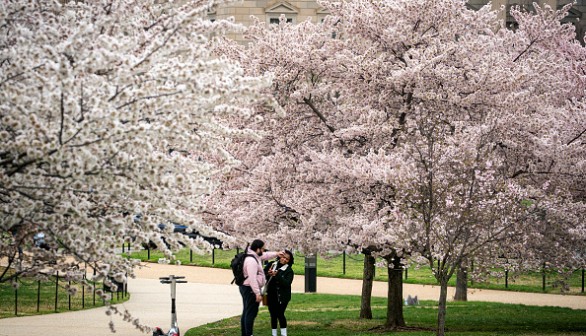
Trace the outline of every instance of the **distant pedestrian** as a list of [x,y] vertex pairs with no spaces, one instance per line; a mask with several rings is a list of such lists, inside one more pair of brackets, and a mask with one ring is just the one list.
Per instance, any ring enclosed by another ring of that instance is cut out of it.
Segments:
[[262,265],[262,261],[282,256],[284,252],[265,252],[264,241],[256,239],[251,243],[249,249],[245,252],[251,255],[255,258],[245,258],[243,270],[245,278],[244,282],[239,288],[243,302],[243,310],[241,318],[241,336],[252,336],[253,332],[254,322],[259,310],[259,305],[262,300],[261,289],[266,281]]
[[271,321],[272,336],[277,336],[277,321],[280,327],[281,336],[287,336],[287,320],[285,316],[285,311],[291,298],[291,285],[293,281],[294,275],[292,268],[294,261],[293,253],[286,249],[283,254],[276,260],[266,266],[265,271],[268,280],[267,291],[267,298]]

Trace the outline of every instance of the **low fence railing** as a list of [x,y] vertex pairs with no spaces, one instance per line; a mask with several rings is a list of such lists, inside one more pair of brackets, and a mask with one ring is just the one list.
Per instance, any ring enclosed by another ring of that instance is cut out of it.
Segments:
[[[554,293],[559,291],[559,281],[561,277],[557,270],[545,268],[531,272],[517,273],[502,271],[500,277],[489,277],[486,284],[479,283],[469,279],[471,286],[483,288],[549,292]],[[360,254],[349,254],[344,253],[327,258],[317,257],[317,276],[355,278],[359,279],[362,277],[364,256]],[[175,254],[177,263],[208,267],[229,268],[230,262],[239,249],[225,250],[218,248],[212,250],[211,254],[201,255],[194,253],[186,248],[179,251]],[[405,283],[434,284],[434,278],[428,266],[419,268],[407,268],[404,272]],[[575,269],[568,280],[569,292],[574,294],[585,293],[586,269]],[[131,257],[140,259],[144,261],[157,261],[165,258],[163,253],[155,249],[131,250],[128,245],[125,250]],[[295,254],[295,263],[294,269],[296,274],[304,274],[303,255]],[[385,281],[387,276],[386,272],[377,267],[375,280]],[[449,285],[455,285],[455,275]]]
[[17,278],[15,282],[0,284],[0,317],[28,315],[83,309],[102,306],[107,302],[100,294],[100,290],[111,298],[111,302],[115,303],[128,297],[128,289],[126,285],[119,285],[116,291],[112,292],[109,287],[105,286],[102,281],[98,282],[87,281],[89,285],[82,281],[76,282],[67,280],[64,276],[57,272],[45,280],[37,280],[29,278]]

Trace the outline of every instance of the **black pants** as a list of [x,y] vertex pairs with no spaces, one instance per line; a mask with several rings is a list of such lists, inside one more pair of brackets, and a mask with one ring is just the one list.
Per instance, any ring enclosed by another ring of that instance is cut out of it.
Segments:
[[287,328],[287,321],[285,315],[285,311],[287,307],[288,302],[279,303],[276,299],[275,301],[269,301],[268,309],[269,309],[271,321],[271,329],[277,329],[277,320],[281,328]]
[[239,287],[240,293],[242,297],[243,303],[243,310],[241,318],[241,336],[249,336],[253,335],[253,330],[254,322],[259,310],[259,304],[256,300],[256,296],[250,287],[241,285]]

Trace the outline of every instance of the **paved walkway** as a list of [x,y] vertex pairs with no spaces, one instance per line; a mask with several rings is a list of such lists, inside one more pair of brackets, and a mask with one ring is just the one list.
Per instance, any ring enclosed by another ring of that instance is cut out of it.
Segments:
[[[232,275],[230,270],[198,267],[154,264],[148,264],[137,272],[137,278],[129,280],[129,288],[132,295],[129,301],[118,306],[122,310],[127,309],[134,315],[139,318],[141,323],[150,326],[160,326],[166,331],[170,326],[170,287],[159,283],[158,278],[172,274],[185,276],[188,283],[177,285],[177,302],[178,322],[182,332],[198,325],[241,314],[241,301],[237,286],[231,285]],[[111,319],[104,314],[105,308],[56,314],[0,319],[0,336],[24,335],[31,336],[64,335],[103,336],[109,334],[108,324]],[[543,306],[557,306],[578,309],[586,309],[586,296],[577,296],[527,293],[487,290],[470,290],[468,297],[470,301],[484,301],[514,303]],[[361,280],[336,279],[320,277],[317,281],[317,292],[321,293],[361,295]],[[419,299],[427,299],[438,300],[440,287],[404,284],[404,295],[417,295]],[[118,317],[113,317],[118,335],[145,335]],[[386,297],[386,283],[375,282],[373,289],[373,296]],[[298,292],[304,292],[304,276],[296,275],[292,290]],[[448,292],[448,297],[454,296],[452,287]]]

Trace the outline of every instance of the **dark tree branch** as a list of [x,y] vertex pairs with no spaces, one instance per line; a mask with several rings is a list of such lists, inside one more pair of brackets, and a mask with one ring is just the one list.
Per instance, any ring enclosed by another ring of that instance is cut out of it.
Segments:
[[58,140],[59,138],[59,143],[62,147],[63,143],[63,139],[64,119],[64,113],[65,115],[64,106],[64,94],[62,89],[61,93],[60,102],[60,126],[59,135]]
[[132,100],[117,107],[116,108],[116,109],[120,109],[135,103],[142,100],[146,100],[153,99],[170,96],[176,95],[180,93],[179,91],[175,92],[167,93],[156,95],[154,95],[137,98]]
[[537,42],[537,39],[533,40],[529,43],[529,44],[513,61],[513,62],[517,62],[520,58],[523,55],[531,48],[533,44]]
[[79,123],[80,123],[84,120],[84,116],[83,93],[83,81],[81,84],[81,91],[79,103],[80,107],[80,114],[81,114],[79,119],[77,120],[75,120]]
[[[34,163],[38,161],[38,158],[34,158],[34,159],[29,160],[22,163],[16,166],[13,170],[8,172],[7,175],[10,177],[19,172],[23,169],[29,165]],[[46,154],[51,155],[58,151],[56,149],[48,152],[48,153]]]
[[135,65],[131,68],[134,69],[138,67],[145,62],[151,56],[167,44],[171,37],[177,33],[180,27],[176,27],[165,39],[162,44],[158,46],[151,51],[140,61]]
[[575,137],[568,142],[567,145],[569,145],[576,141],[586,133],[586,129],[585,129],[581,132]]
[[[0,87],[9,81],[19,77],[25,74],[27,72],[23,72],[16,74],[7,78],[1,82],[0,83]],[[40,65],[35,67],[34,67],[30,70],[34,70],[33,71],[43,66],[44,65]]]
[[303,98],[304,103],[310,107],[311,109],[333,134],[334,131],[335,133],[335,129],[331,126],[327,124],[327,120],[326,119],[323,115],[315,106],[312,101],[311,95],[309,98]]

